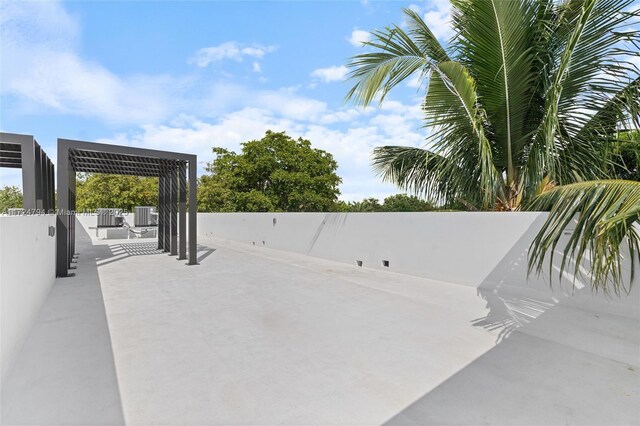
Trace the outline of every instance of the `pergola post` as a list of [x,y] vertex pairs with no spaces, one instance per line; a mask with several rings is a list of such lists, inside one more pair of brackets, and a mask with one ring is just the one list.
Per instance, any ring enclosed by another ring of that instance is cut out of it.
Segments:
[[170,191],[170,255],[174,256],[177,255],[177,236],[178,232],[177,219],[178,186],[177,181],[177,172],[176,168],[171,168],[169,173]]
[[179,179],[179,233],[179,253],[178,260],[187,260],[187,255],[186,250],[187,246],[186,227],[186,166],[184,163],[179,165],[178,171]]
[[163,251],[164,247],[164,185],[164,176],[160,175],[158,179],[158,214],[157,231],[158,249]]
[[43,209],[43,181],[42,183],[43,176],[42,169],[43,165],[42,158],[42,151],[38,143],[34,143],[34,169],[35,177],[34,181],[35,187],[35,207],[38,211]]
[[76,172],[70,164],[69,167],[69,223],[70,237],[68,265],[70,266],[72,258],[76,254],[75,247],[76,222],[75,218],[76,208]]
[[55,210],[56,206],[56,202],[55,200],[56,196],[55,187],[55,167],[52,161],[49,158],[49,181],[48,185],[49,191],[49,210]]
[[170,201],[171,197],[170,192],[170,181],[169,172],[165,170],[163,177],[163,194],[164,192],[163,202],[163,252],[170,252],[171,237],[170,230]]
[[196,196],[197,186],[197,157],[194,155],[189,161],[189,220],[188,224],[189,232],[189,239],[188,243],[189,247],[189,254],[188,265],[197,265],[197,200]]
[[23,195],[23,208],[27,210],[37,209],[36,192],[36,171],[35,148],[35,144],[32,137],[30,143],[23,143],[21,149],[22,173]]
[[69,197],[70,175],[69,151],[67,144],[62,141],[58,140],[58,151],[57,156],[58,160],[57,175],[58,190],[57,197],[57,213],[56,228],[57,248],[56,271],[56,276],[60,277],[64,277],[68,276],[70,237],[69,214],[70,204]]

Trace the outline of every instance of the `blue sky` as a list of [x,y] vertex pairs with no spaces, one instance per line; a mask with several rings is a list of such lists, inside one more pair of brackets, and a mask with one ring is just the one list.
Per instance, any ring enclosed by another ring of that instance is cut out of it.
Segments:
[[[0,129],[7,132],[34,134],[52,159],[56,159],[55,142],[57,137],[139,146],[198,154],[202,172],[206,162],[212,160],[211,147],[218,146],[238,151],[241,142],[261,137],[268,128],[311,140],[313,146],[331,152],[339,163],[339,174],[343,177],[342,200],[357,200],[371,196],[382,198],[398,191],[375,176],[370,167],[370,154],[373,147],[388,144],[422,146],[425,134],[420,122],[419,90],[412,81],[400,88],[380,107],[364,109],[343,102],[350,85],[344,81],[346,59],[364,50],[360,45],[370,30],[402,21],[401,8],[410,6],[420,11],[442,41],[449,36],[447,0],[432,0],[417,2],[334,1],[302,2],[225,2],[211,1],[193,2],[145,1],[1,2]],[[20,173],[0,168],[1,184],[20,185]]]

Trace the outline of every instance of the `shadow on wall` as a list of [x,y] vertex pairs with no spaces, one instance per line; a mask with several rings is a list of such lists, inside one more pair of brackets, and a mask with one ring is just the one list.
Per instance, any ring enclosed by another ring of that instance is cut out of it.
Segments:
[[[167,255],[167,252],[157,248],[158,243],[155,240],[151,242],[140,242],[120,243],[104,245],[99,245],[95,246],[96,252],[97,266],[99,267],[131,257],[136,256],[163,255]],[[216,251],[217,249],[198,244],[197,249],[198,254],[197,261],[199,263]]]
[[337,235],[347,222],[348,217],[348,213],[327,213],[314,234],[306,251],[306,254],[309,255],[312,251],[318,240],[320,236],[323,232],[325,228],[332,230],[334,236]]
[[[487,303],[488,312],[486,316],[473,321],[473,325],[482,327],[497,334],[498,343],[519,328],[528,324],[559,303],[575,307],[631,316],[636,315],[638,310],[634,308],[633,299],[625,295],[620,298],[616,296],[610,297],[592,292],[588,278],[589,263],[586,259],[581,268],[584,277],[573,277],[574,264],[568,264],[560,278],[560,266],[563,254],[561,249],[555,249],[552,273],[549,277],[548,260],[545,260],[545,269],[539,276],[534,272],[527,278],[528,255],[529,245],[545,221],[545,217],[538,217],[529,228],[477,288],[478,293]],[[630,282],[630,264],[624,264],[626,282]],[[563,247],[570,235],[565,234],[564,240],[560,242],[559,247]]]
[[[592,292],[589,284],[578,280],[574,283],[572,274],[566,274],[560,282],[555,262],[560,262],[560,252],[554,260],[553,286],[549,288],[549,276],[526,278],[528,245],[544,220],[540,217],[478,287],[478,294],[487,302],[488,314],[471,322],[475,326],[482,327],[497,335],[497,345],[420,398],[388,421],[389,425],[456,424],[501,424],[520,425],[529,424],[640,424],[640,412],[636,406],[640,396],[640,336],[637,331],[640,320],[640,294],[636,280],[629,295],[607,297]],[[629,264],[624,266],[628,277]]]

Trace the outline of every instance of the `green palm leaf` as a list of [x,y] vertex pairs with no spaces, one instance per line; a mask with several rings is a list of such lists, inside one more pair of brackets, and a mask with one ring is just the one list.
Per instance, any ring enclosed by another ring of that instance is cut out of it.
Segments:
[[485,0],[487,1],[454,1],[454,18],[460,31],[456,41],[464,55],[461,61],[467,68],[477,83],[477,91],[491,126],[497,166],[507,172],[507,186],[514,187],[517,172],[516,159],[524,146],[525,140],[523,136],[524,124],[529,106],[530,89],[537,74],[531,72],[535,58],[535,32],[522,29],[531,28],[536,21],[537,1]]
[[416,13],[409,9],[404,10],[408,23],[408,32],[397,26],[371,32],[372,39],[363,45],[375,48],[375,52],[356,55],[346,65],[352,69],[348,78],[358,81],[347,94],[346,100],[351,100],[362,105],[369,105],[376,97],[381,102],[393,87],[405,80],[414,73],[419,72],[424,77],[428,74],[430,64],[448,60],[448,56],[436,38]]
[[[477,180],[467,170],[451,163],[449,159],[427,149],[401,146],[383,146],[375,149],[373,153],[373,170],[380,175],[384,181],[394,183],[402,189],[433,200],[459,201],[472,208],[479,208],[482,201],[475,199],[471,200],[467,198],[467,193],[479,194],[480,190],[477,186]],[[475,185],[472,191],[467,187]]]
[[[640,182],[616,180],[605,180],[578,183],[557,187],[538,196],[529,207],[530,210],[550,210],[549,216],[531,245],[529,256],[529,272],[541,273],[548,253],[550,274],[554,253],[564,232],[573,225],[575,229],[563,250],[563,256],[560,268],[560,276],[573,263],[573,277],[583,275],[580,269],[585,260],[589,260],[589,279],[594,290],[601,290],[607,293],[612,290],[617,294],[629,291],[633,281],[635,265],[640,259],[640,238],[637,227],[640,222]],[[625,283],[620,252],[624,243],[627,247],[631,268],[629,282]]]
[[433,73],[430,80],[428,93],[423,106],[428,124],[438,129],[433,138],[435,151],[449,159],[448,166],[441,174],[442,178],[448,177],[460,182],[457,172],[461,169],[467,170],[474,178],[467,185],[467,194],[474,190],[480,189],[479,196],[484,207],[491,208],[502,187],[502,178],[494,165],[492,147],[485,132],[486,113],[480,104],[476,90],[476,83],[465,67],[459,63],[449,61],[432,66]]

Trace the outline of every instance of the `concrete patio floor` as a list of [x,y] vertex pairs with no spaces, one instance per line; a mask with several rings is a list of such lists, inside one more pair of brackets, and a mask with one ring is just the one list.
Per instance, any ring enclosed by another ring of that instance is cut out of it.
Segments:
[[479,320],[490,316],[489,308],[475,288],[368,269],[264,248],[209,238],[200,238],[200,265],[188,267],[166,254],[157,252],[153,240],[94,241],[78,226],[79,263],[74,278],[57,279],[2,391],[2,424],[383,424],[640,424],[640,345],[637,320],[618,316],[597,317],[585,311],[560,305],[550,307],[529,324],[511,331],[507,339],[501,326],[491,327]]

